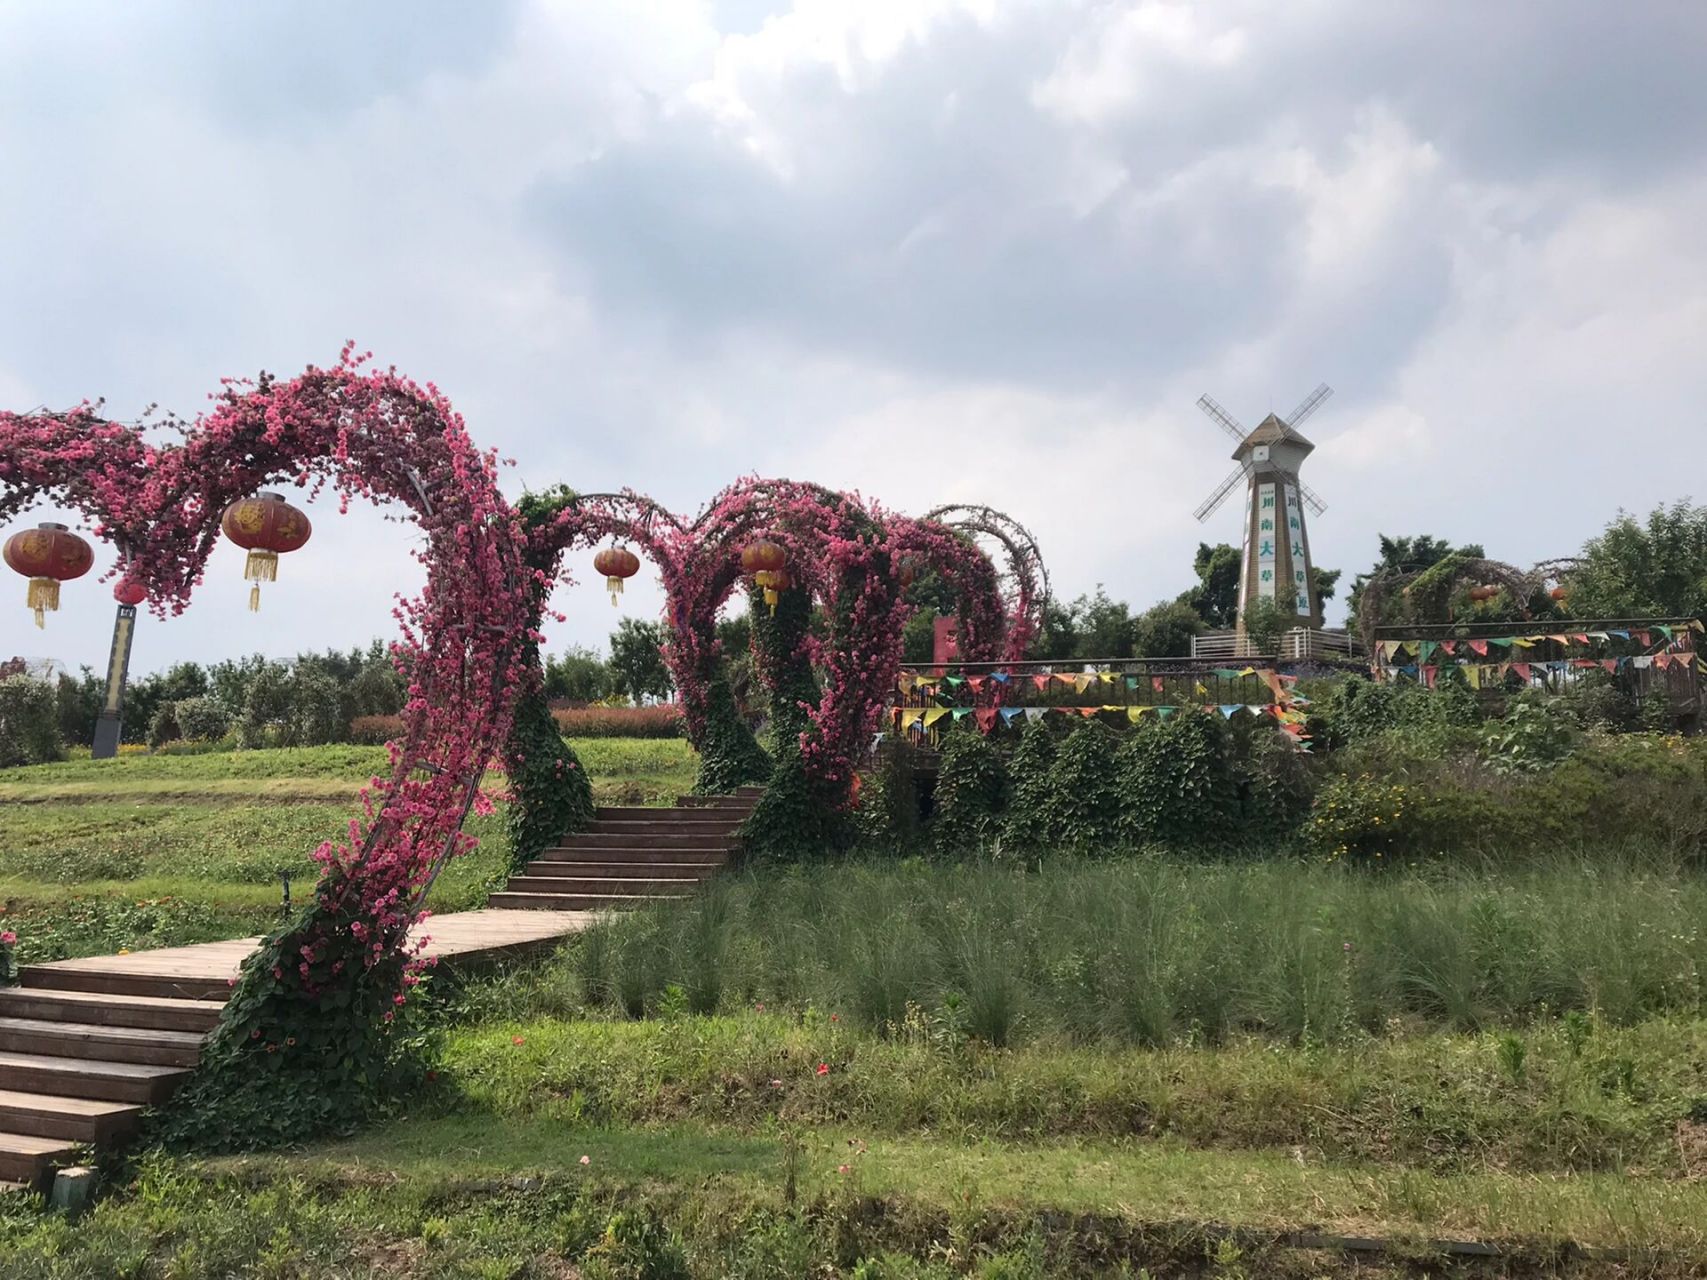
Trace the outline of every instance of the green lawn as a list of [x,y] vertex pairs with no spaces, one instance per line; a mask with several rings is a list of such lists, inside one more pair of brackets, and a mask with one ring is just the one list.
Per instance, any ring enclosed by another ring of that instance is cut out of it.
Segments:
[[[112,761],[81,760],[0,771],[0,917],[19,932],[25,961],[210,940],[263,931],[277,920],[287,873],[297,901],[312,888],[312,852],[322,841],[343,837],[361,786],[387,765],[384,748],[336,746],[184,755],[128,755]],[[696,759],[685,740],[584,739],[573,741],[601,803],[666,804],[692,788]],[[500,815],[469,823],[481,846],[449,867],[434,886],[430,904],[437,912],[477,906],[504,875],[509,851]],[[504,779],[495,774],[488,785],[499,791]]]

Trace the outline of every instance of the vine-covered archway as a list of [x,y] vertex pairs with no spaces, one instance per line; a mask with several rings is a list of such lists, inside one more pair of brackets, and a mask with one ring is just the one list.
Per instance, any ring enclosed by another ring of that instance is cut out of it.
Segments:
[[182,612],[218,539],[221,514],[230,502],[282,481],[335,490],[342,506],[359,497],[405,508],[425,539],[416,556],[428,571],[425,589],[397,610],[403,633],[395,653],[410,682],[402,736],[391,745],[391,776],[372,780],[343,841],[324,843],[314,856],[322,868],[312,903],[251,956],[179,1110],[184,1128],[215,1144],[294,1134],[350,1117],[379,1095],[390,1030],[417,979],[407,935],[440,868],[471,843],[461,827],[478,800],[482,773],[508,731],[514,692],[529,677],[522,658],[530,636],[530,574],[520,524],[498,490],[494,457],[476,448],[452,406],[435,388],[368,365],[346,346],[337,365],[288,379],[227,380],[211,411],[179,427],[181,443],[155,443],[137,428],[103,419],[92,403],[62,413],[0,414],[0,520],[44,499],[77,509],[121,552],[126,574],[144,585],[157,612]]

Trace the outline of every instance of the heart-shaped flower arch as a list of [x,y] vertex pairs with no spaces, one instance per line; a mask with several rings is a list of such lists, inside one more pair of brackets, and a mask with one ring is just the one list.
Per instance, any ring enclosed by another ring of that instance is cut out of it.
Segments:
[[514,695],[527,677],[522,660],[533,626],[529,599],[538,582],[524,561],[524,532],[496,484],[496,459],[473,446],[461,419],[437,389],[367,365],[346,346],[338,364],[287,380],[226,381],[211,411],[180,427],[181,443],[155,444],[136,428],[105,420],[90,403],[62,413],[0,414],[0,521],[41,500],[78,509],[118,549],[126,574],[145,585],[155,610],[182,612],[219,537],[219,519],[228,503],[283,480],[337,491],[342,508],[355,496],[405,507],[425,538],[415,554],[428,571],[425,589],[396,610],[403,636],[393,651],[410,684],[402,735],[391,747],[391,775],[371,780],[345,842],[324,844],[315,854],[323,869],[312,906],[251,957],[208,1054],[200,1083],[263,1065],[258,1079],[282,1070],[316,1082],[324,1111],[371,1089],[377,1043],[414,980],[406,955],[408,931],[439,869],[472,842],[461,830],[486,766],[508,731]]

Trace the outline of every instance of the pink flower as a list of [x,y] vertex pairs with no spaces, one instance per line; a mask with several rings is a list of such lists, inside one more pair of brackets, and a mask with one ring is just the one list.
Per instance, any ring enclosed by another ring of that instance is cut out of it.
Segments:
[[830,1066],[826,1063],[820,1062],[816,1069],[816,1075],[821,1077],[830,1074]]
[[512,1045],[520,1046],[525,1043],[525,1037],[518,1035],[512,1037]]
[[588,1166],[591,1163],[589,1155],[584,1154],[579,1158],[579,1163],[584,1166]]
[[11,930],[0,931],[0,945],[5,945],[9,946],[15,944],[17,940],[17,936],[15,932]]

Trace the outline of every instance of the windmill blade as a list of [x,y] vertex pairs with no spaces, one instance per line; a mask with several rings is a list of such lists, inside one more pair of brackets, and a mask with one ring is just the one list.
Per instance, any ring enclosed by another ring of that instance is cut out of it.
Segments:
[[1328,384],[1322,383],[1284,420],[1288,428],[1295,429],[1306,419],[1333,393]]
[[1205,520],[1225,501],[1228,496],[1241,482],[1245,481],[1249,473],[1249,468],[1242,464],[1236,468],[1200,506],[1194,514],[1197,520],[1201,522]]
[[1312,490],[1299,479],[1298,486],[1303,500],[1310,509],[1313,515],[1319,516],[1323,514],[1327,508],[1325,502]]
[[1242,442],[1248,434],[1247,430],[1210,396],[1204,393],[1197,401],[1197,405],[1209,418],[1220,426],[1236,441]]

